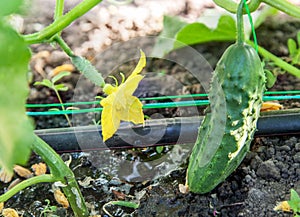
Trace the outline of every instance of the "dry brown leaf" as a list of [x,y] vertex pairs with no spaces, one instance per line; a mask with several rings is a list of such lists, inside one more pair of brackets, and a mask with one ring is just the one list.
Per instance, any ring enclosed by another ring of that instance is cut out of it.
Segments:
[[46,173],[47,167],[45,163],[37,163],[39,164],[35,164],[31,166],[31,167],[34,172],[36,176],[42,175]]
[[264,102],[262,105],[261,110],[259,111],[263,112],[268,111],[279,110],[283,108],[283,106],[278,103],[272,102]]
[[274,207],[274,211],[278,211],[291,212],[291,208],[287,201],[284,201],[280,202]]
[[68,208],[69,207],[69,203],[65,195],[58,189],[57,188],[54,192],[54,196],[56,201],[65,208]]
[[183,194],[187,194],[189,191],[189,187],[187,185],[179,184],[179,191]]
[[57,67],[53,69],[52,74],[52,76],[55,76],[61,72],[65,71],[69,71],[70,72],[74,71],[75,68],[74,67],[72,64],[64,64],[60,66],[57,66]]
[[36,54],[32,56],[31,61],[33,62],[33,66],[36,71],[41,75],[43,76],[41,77],[46,77],[46,72],[45,74],[44,68],[46,65],[46,61],[49,57],[50,56],[50,52],[48,51],[41,51]]
[[4,202],[1,202],[0,205],[0,211],[1,213],[4,207]]
[[116,191],[117,190],[112,190],[112,192],[116,197],[116,198],[120,200],[124,200],[126,197],[126,195],[124,193]]
[[16,210],[15,210],[11,208],[5,208],[7,209],[3,209],[2,213],[3,217],[19,217],[19,216]]
[[17,165],[14,166],[14,171],[20,176],[27,179],[28,178],[32,177],[33,175],[31,171],[21,166]]
[[22,179],[16,178],[18,179],[12,180],[14,181],[9,184],[11,185],[9,185],[7,190],[9,190],[15,186],[22,181],[20,180]]
[[13,173],[10,173],[6,171],[6,170],[2,168],[0,171],[0,180],[5,183],[7,183],[11,181],[13,176]]
[[45,58],[45,59],[49,58],[50,54],[50,52],[45,50],[46,51],[41,51],[37,53],[32,56],[31,60],[37,60],[35,59]]

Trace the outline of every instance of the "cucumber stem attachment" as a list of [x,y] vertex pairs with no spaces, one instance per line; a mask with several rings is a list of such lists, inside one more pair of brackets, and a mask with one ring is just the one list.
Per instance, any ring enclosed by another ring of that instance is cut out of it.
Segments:
[[244,0],[241,0],[238,6],[237,13],[237,44],[241,45],[245,42],[244,29],[243,16]]

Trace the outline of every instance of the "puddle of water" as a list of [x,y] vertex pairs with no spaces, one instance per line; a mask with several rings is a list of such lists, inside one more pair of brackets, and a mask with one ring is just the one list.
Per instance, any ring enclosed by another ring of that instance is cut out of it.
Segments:
[[[147,158],[143,158],[140,156],[132,156],[132,150],[120,151],[113,151],[109,150],[97,151],[90,152],[88,157],[92,164],[99,169],[104,173],[113,177],[116,177],[122,180],[130,182],[140,182],[157,179],[157,178],[168,175],[173,171],[179,168],[185,161],[189,156],[193,146],[193,144],[185,144],[181,145],[175,145],[171,147],[166,151],[161,154],[156,154],[150,153],[151,157]],[[137,152],[141,154],[141,151]],[[137,154],[135,151],[133,154]]]

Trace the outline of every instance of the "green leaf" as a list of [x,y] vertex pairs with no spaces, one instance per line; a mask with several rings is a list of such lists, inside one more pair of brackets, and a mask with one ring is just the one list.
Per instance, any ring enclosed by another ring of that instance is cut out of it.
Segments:
[[34,83],[35,86],[42,85],[40,86],[45,86],[49,88],[53,89],[53,85],[51,81],[47,79],[42,79],[44,80],[40,82],[38,81]]
[[288,44],[287,42],[289,52],[291,57],[293,57],[297,52],[297,46],[296,42],[292,39],[290,39],[292,38],[288,39]]
[[232,17],[227,15],[224,15],[220,17],[220,18],[216,29],[211,29],[204,24],[202,23],[195,23],[189,24],[184,27],[178,32],[175,39],[181,43],[175,42],[174,47],[175,49],[179,48],[183,46],[183,44],[190,45],[191,45],[208,42],[213,41],[234,41],[236,37],[236,25],[235,21]]
[[254,21],[254,25],[255,29],[259,27],[262,23],[264,23],[267,18],[271,16],[273,16],[277,14],[278,14],[278,10],[275,8],[271,7],[267,5],[265,5],[265,7],[260,11],[255,11],[258,12],[258,16],[256,18],[254,17],[252,18],[256,21]]
[[300,31],[298,31],[297,36],[297,41],[299,47],[300,45]]
[[10,14],[15,13],[19,10],[19,8],[21,5],[23,1],[24,0],[8,0],[10,1],[1,0],[0,3],[0,17],[6,16]]
[[291,198],[288,202],[288,203],[293,211],[295,212],[293,213],[300,212],[300,198],[297,192],[293,189],[291,189]]
[[112,201],[108,203],[110,204],[117,205],[126,207],[136,209],[139,207],[139,204],[134,202],[126,201]]
[[72,62],[79,71],[87,78],[95,84],[101,87],[104,87],[105,83],[103,78],[102,76],[92,64],[86,59],[82,57],[78,56],[72,56],[70,57]]
[[66,76],[68,76],[72,73],[68,71],[63,71],[61,72],[52,78],[51,80],[53,84],[57,82],[59,80]]
[[158,154],[162,153],[162,152],[164,148],[164,146],[156,146],[156,151]]
[[164,28],[163,30],[160,34],[158,40],[155,45],[152,52],[151,56],[159,57],[163,57],[164,55],[172,50],[173,50],[174,40],[174,38],[179,30],[184,27],[187,23],[182,21],[176,17],[164,16],[163,23]]
[[[30,153],[31,145],[33,141],[33,127],[28,117],[26,116],[25,105],[28,94],[27,73],[28,65],[30,57],[30,52],[22,37],[14,30],[10,27],[3,24],[0,19],[0,39],[1,43],[0,50],[0,118],[0,166],[12,173],[14,164],[25,164],[27,161]],[[7,3],[10,1],[0,1]]]
[[68,89],[68,87],[63,84],[57,84],[59,85],[55,85],[54,88],[58,91],[67,91]]
[[277,79],[277,75],[276,77],[271,71],[267,70],[265,70],[266,80],[266,84],[267,88],[269,88],[273,87],[273,86],[275,83]]

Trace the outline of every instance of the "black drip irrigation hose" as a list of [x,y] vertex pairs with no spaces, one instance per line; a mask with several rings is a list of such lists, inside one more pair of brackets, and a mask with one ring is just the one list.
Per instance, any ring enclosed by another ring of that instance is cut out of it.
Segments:
[[[198,129],[203,118],[204,117],[183,117],[179,118],[174,118],[150,120],[146,121],[145,126],[136,126],[126,123],[122,124],[115,135],[110,139],[103,143],[101,135],[101,126],[83,126],[68,128],[61,128],[40,130],[36,130],[35,133],[58,152],[73,152],[99,150],[112,149],[137,148],[142,148],[154,146],[171,145],[178,144],[193,143],[196,141]],[[255,135],[256,137],[265,136],[300,134],[300,114],[298,109],[296,113],[291,113],[292,109],[290,113],[274,112],[267,112],[259,118]]]

